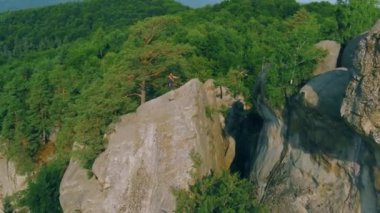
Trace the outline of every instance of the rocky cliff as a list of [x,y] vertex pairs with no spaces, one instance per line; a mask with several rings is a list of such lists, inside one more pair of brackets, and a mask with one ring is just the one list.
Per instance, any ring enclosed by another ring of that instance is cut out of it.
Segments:
[[380,176],[379,161],[380,94],[379,45],[380,31],[378,23],[372,30],[350,42],[344,51],[342,64],[346,67],[324,72],[312,79],[293,97],[289,97],[284,110],[280,113],[275,113],[264,101],[261,94],[260,85],[256,88],[256,105],[260,114],[264,121],[254,158],[254,165],[251,172],[251,179],[257,181],[259,185],[258,193],[261,201],[269,205],[272,212],[307,212],[379,212],[379,180]]
[[[203,85],[197,80],[193,80],[177,90],[170,92],[139,107],[136,113],[123,116],[119,122],[113,125],[114,131],[108,137],[108,145],[106,151],[97,158],[92,170],[93,176],[88,179],[88,172],[80,168],[76,162],[72,160],[63,178],[60,189],[60,201],[65,212],[172,212],[175,208],[175,201],[170,189],[174,187],[186,188],[193,180],[193,175],[203,175],[212,170],[217,172],[229,168],[233,160],[235,152],[235,140],[227,136],[226,132],[235,137],[237,146],[233,169],[257,183],[259,199],[268,206],[271,212],[380,212],[380,206],[380,54],[380,22],[368,32],[354,39],[346,45],[341,56],[340,68],[334,68],[338,58],[339,46],[331,42],[333,48],[321,46],[331,52],[320,63],[314,77],[302,87],[298,93],[288,98],[284,108],[280,110],[271,108],[266,102],[264,96],[265,75],[269,70],[263,72],[254,90],[254,105],[260,118],[253,117],[249,120],[242,104],[235,104],[229,115],[225,126],[224,117],[218,112],[224,106],[231,106],[234,101],[224,88],[215,88],[211,81]],[[194,168],[197,158],[201,159],[200,167]]]
[[26,184],[26,177],[22,175],[17,174],[16,171],[15,165],[10,161],[1,155],[0,156],[0,212],[3,212],[3,199],[7,196],[9,196],[16,192],[21,190],[25,188]]
[[[80,168],[76,162],[72,160],[63,178],[60,188],[60,202],[65,212],[156,212],[172,212],[175,208],[175,199],[171,192],[172,187],[186,188],[193,180],[193,175],[204,175],[212,170],[216,172],[228,169],[234,157],[235,151],[235,142],[223,132],[224,119],[219,111],[223,105],[230,105],[234,100],[227,94],[225,89],[215,88],[210,80],[204,84],[197,80],[192,80],[180,88],[148,102],[140,106],[135,113],[123,116],[119,122],[113,125],[113,131],[108,137],[108,147],[96,160],[93,166],[93,177],[88,178],[87,171]],[[200,166],[194,169],[194,164],[199,158],[201,161]],[[223,96],[219,93],[223,91]]]

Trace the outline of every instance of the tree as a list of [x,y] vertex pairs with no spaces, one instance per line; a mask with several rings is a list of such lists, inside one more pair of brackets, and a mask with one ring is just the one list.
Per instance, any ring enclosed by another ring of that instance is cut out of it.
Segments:
[[[276,41],[270,40],[268,44],[273,46],[269,50],[272,54],[270,58],[267,59],[271,65],[271,69],[269,72],[267,77],[266,92],[267,97],[271,105],[279,107],[283,105],[286,97],[295,93],[305,82],[310,76],[314,68],[317,59],[323,55],[323,52],[315,48],[314,45],[320,37],[320,26],[314,17],[304,9],[302,9],[285,21],[285,29],[281,25],[277,30],[272,28],[269,29],[271,33],[278,31],[276,35],[270,39],[276,38]],[[278,32],[279,28],[285,31]]]
[[49,109],[54,92],[48,80],[47,75],[43,72],[36,72],[30,80],[30,90],[26,101],[28,105],[29,110],[28,111],[30,123],[32,128],[34,128],[34,134],[29,136],[36,138],[35,142],[43,144],[47,142],[49,134],[49,129],[52,125],[50,119]]
[[130,34],[123,53],[122,56],[121,63],[114,67],[116,69],[126,69],[126,72],[130,73],[130,78],[134,81],[138,83],[138,92],[132,94],[139,96],[142,105],[146,100],[148,86],[153,86],[158,79],[163,77],[161,74],[165,72],[169,72],[171,68],[175,67],[179,70],[186,68],[186,56],[191,54],[192,49],[189,45],[181,44],[176,44],[171,38],[171,37],[175,31],[180,20],[178,18],[169,16],[162,16],[147,19],[139,22],[130,29]]
[[359,0],[338,0],[337,3],[336,19],[338,24],[338,30],[341,35],[341,41],[345,42],[353,37],[362,33],[369,29],[380,16],[380,12],[379,8],[380,0],[365,0],[367,1]]
[[59,189],[60,183],[66,169],[68,161],[55,160],[42,167],[35,179],[33,181],[29,182],[27,187],[22,193],[22,197],[20,201],[20,205],[29,207],[31,212],[54,212],[58,213],[62,211],[59,200]]

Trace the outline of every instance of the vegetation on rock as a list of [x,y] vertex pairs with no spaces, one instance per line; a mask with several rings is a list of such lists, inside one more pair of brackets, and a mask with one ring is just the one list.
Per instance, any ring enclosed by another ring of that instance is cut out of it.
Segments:
[[266,212],[266,209],[258,203],[254,194],[254,185],[247,180],[238,178],[240,177],[236,174],[232,174],[225,172],[219,175],[211,174],[202,178],[188,188],[190,190],[173,190],[176,197],[177,207],[176,212],[253,212]]
[[[300,5],[294,0],[229,0],[216,5],[198,9],[189,9],[172,0],[89,0],[37,9],[0,13],[0,151],[15,162],[20,172],[29,173],[38,168],[37,159],[38,152],[44,144],[54,142],[58,158],[66,162],[71,153],[79,159],[86,168],[90,168],[96,156],[105,149],[105,134],[109,132],[108,126],[121,115],[135,110],[138,105],[168,91],[166,78],[169,72],[174,72],[179,78],[176,86],[194,77],[202,79],[215,78],[217,83],[230,87],[234,93],[249,96],[251,88],[264,67],[268,67],[265,91],[267,104],[281,109],[287,96],[293,95],[309,78],[317,59],[323,56],[323,52],[314,48],[316,42],[327,39],[345,42],[370,27],[379,16],[378,1],[341,0],[334,4],[325,2]],[[49,165],[37,174],[35,185],[48,176]],[[25,204],[32,205],[28,200],[34,195],[33,183],[27,190]],[[204,183],[218,182],[214,177],[205,177]],[[237,181],[234,176],[221,176],[222,180]],[[77,146],[75,153],[71,151],[74,142]],[[52,139],[52,134],[58,134]]]

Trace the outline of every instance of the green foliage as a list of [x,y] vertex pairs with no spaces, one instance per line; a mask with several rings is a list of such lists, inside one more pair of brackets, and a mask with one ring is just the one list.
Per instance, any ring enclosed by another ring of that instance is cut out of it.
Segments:
[[264,208],[258,204],[253,193],[254,191],[254,185],[247,180],[239,178],[237,174],[232,174],[225,172],[217,176],[213,174],[204,177],[189,187],[189,190],[180,189],[174,190],[174,194],[176,197],[176,212],[249,212],[266,212]]
[[212,119],[213,113],[216,111],[214,109],[210,107],[206,107],[205,109],[206,117],[210,119]]
[[[193,49],[190,45],[178,43],[173,41],[173,35],[179,27],[180,20],[178,17],[166,16],[159,16],[141,21],[129,29],[129,37],[124,48],[126,51],[122,51],[119,56],[123,59],[114,67],[117,69],[128,69],[130,78],[135,82],[136,86],[135,90],[141,99],[141,103],[145,102],[147,96],[151,98],[166,92],[166,82],[167,76],[170,72],[174,72],[176,76],[180,76],[182,80],[186,80],[189,71],[188,68]],[[152,92],[147,94],[147,90]]]
[[377,0],[371,0],[361,4],[359,0],[339,1],[338,5],[319,3],[300,5],[294,0],[237,0],[225,1],[215,6],[191,10],[171,0],[89,0],[38,9],[33,9],[0,14],[0,143],[2,153],[15,162],[19,171],[26,173],[35,169],[36,156],[42,145],[49,142],[49,136],[54,132],[58,132],[56,144],[58,155],[69,156],[74,141],[79,147],[75,154],[86,168],[90,168],[94,159],[103,151],[109,124],[117,120],[120,115],[134,111],[139,104],[167,92],[167,76],[170,71],[180,77],[176,82],[178,86],[195,77],[203,80],[214,78],[218,84],[228,86],[235,95],[243,94],[250,101],[250,91],[263,67],[269,64],[271,68],[267,73],[266,98],[273,107],[283,107],[285,97],[293,95],[309,78],[316,61],[323,53],[312,46],[321,39],[339,39],[345,41],[368,28],[378,16]]
[[380,2],[379,0],[368,0],[364,1],[360,0],[337,0],[337,6],[336,19],[338,23],[338,30],[341,36],[341,40],[345,42],[362,33],[370,29],[374,25],[376,20],[380,18],[380,12],[379,8]]
[[336,16],[337,8],[336,10],[336,5],[326,1],[321,1],[323,2],[314,2],[307,4],[303,5],[304,8],[315,16],[318,22],[321,26],[320,30],[322,36],[321,40],[332,40],[339,41],[341,40],[341,36],[339,35],[338,28],[338,21]]
[[121,28],[130,25],[138,20],[146,17],[167,14],[186,9],[178,3],[171,1],[149,0],[133,1],[135,0],[110,0],[106,1],[100,0],[90,0],[58,5],[37,9],[32,9],[0,14],[0,58],[8,58],[22,55],[31,51],[42,50],[58,47],[62,45],[76,40],[80,38],[85,38],[89,36],[93,30],[103,28],[108,30]]
[[[0,15],[0,151],[15,162],[19,171],[26,173],[36,168],[36,155],[43,144],[50,142],[49,137],[54,132],[58,132],[56,144],[57,154],[65,159],[71,156],[73,143],[78,147],[74,154],[86,168],[90,168],[95,158],[104,150],[105,136],[111,130],[107,127],[123,114],[134,111],[139,104],[167,92],[167,76],[170,71],[179,77],[177,87],[194,77],[204,80],[214,78],[218,84],[229,87],[235,95],[243,94],[250,101],[250,91],[263,67],[271,66],[266,74],[265,99],[274,107],[282,107],[286,97],[294,94],[309,79],[316,62],[325,53],[313,47],[316,42],[326,39],[345,41],[368,29],[379,16],[378,0],[364,1],[354,0],[340,1],[335,5],[324,2],[300,5],[294,0],[229,0],[215,6],[193,10],[186,8],[171,0],[89,0],[45,8],[5,13]],[[242,189],[252,187],[232,175],[224,174],[220,176],[209,176],[191,187],[190,192],[183,192],[182,206],[179,211],[254,211],[253,196]],[[43,168],[25,192],[24,202],[37,212],[43,212],[48,208],[59,211],[56,190],[64,167],[52,163]],[[206,109],[206,113],[210,118],[216,109]],[[194,166],[198,167],[198,157],[193,153]],[[231,204],[240,198],[241,205]],[[50,197],[45,196],[42,190],[46,190]],[[194,176],[200,177],[195,168]]]
[[201,155],[198,153],[193,149],[192,149],[189,155],[193,163],[192,168],[192,170],[190,174],[192,178],[196,179],[200,177],[200,169],[202,162]]
[[272,66],[267,75],[266,94],[269,102],[272,106],[281,107],[284,103],[286,97],[295,93],[310,77],[315,65],[317,59],[323,56],[323,52],[317,49],[313,46],[318,40],[320,37],[320,26],[312,15],[305,10],[302,9],[284,22],[283,29],[269,29],[278,33],[276,42],[268,40],[274,44],[270,50],[272,54],[267,63],[268,63]]
[[[128,32],[127,28],[138,20],[151,16],[177,12],[186,9],[173,1],[126,1],[114,0],[108,1],[92,0],[79,3],[72,3],[44,8],[0,14],[0,85],[0,124],[2,152],[15,162],[19,171],[23,172],[29,172],[34,169],[35,157],[42,144],[47,142],[52,132],[58,130],[57,152],[68,152],[75,140],[83,147],[83,153],[78,153],[84,166],[89,168],[95,158],[104,148],[103,136],[107,131],[107,126],[121,114],[134,110],[137,105],[136,100],[128,95],[134,92],[135,82],[129,77],[131,73],[127,67],[119,66],[127,59],[120,57],[119,53],[128,37]],[[178,47],[174,43],[173,48]]]
[[20,206],[27,206],[31,212],[62,212],[62,210],[59,201],[59,188],[62,177],[66,168],[67,162],[56,160],[51,162],[47,165],[41,168],[35,180],[31,181],[24,192],[20,201]]
[[4,198],[3,203],[3,209],[4,213],[13,213],[14,211],[14,210],[11,203],[11,198],[8,196]]

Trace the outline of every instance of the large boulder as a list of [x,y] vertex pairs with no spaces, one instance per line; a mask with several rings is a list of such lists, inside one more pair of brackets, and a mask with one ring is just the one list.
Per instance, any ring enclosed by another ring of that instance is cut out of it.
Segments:
[[0,154],[0,212],[3,212],[3,199],[7,196],[9,196],[16,192],[23,190],[26,186],[26,176],[21,175],[17,174],[15,166],[13,163]]
[[337,61],[340,53],[341,45],[335,41],[326,40],[320,42],[315,45],[318,48],[326,51],[327,55],[323,58],[319,60],[316,68],[313,73],[313,75],[318,75],[331,70],[335,69],[337,65]]
[[272,212],[380,212],[380,150],[378,145],[380,141],[380,20],[370,31],[357,37],[347,44],[341,57],[341,68],[318,75],[305,84],[297,95],[288,98],[285,107],[281,109],[273,109],[263,101],[263,85],[265,85],[265,73],[259,76],[259,80],[254,90],[257,110],[262,117],[264,122],[257,145],[251,176],[259,184],[258,191],[259,199],[268,205]]
[[[352,74],[346,70],[338,69],[318,76],[310,81],[302,88],[297,96],[291,98],[281,117],[259,100],[256,105],[265,122],[260,135],[255,162],[252,173],[251,178],[259,183],[258,192],[259,198],[268,205],[272,212],[314,212],[354,212],[363,205],[360,201],[359,190],[354,184],[369,176],[359,176],[358,173],[363,155],[368,152],[362,146],[362,139],[351,130],[340,117],[339,111],[347,85],[352,78]],[[376,206],[371,199],[367,199],[370,211]],[[373,189],[371,182],[363,181],[363,186]],[[373,190],[367,193],[375,197]],[[361,150],[362,154],[357,153]]]
[[336,69],[318,76],[310,80],[300,91],[301,96],[304,100],[304,104],[311,108],[315,110],[322,115],[329,116],[329,117],[338,119],[341,117],[340,113],[340,109],[345,93],[348,84],[352,78],[352,73],[344,69]]
[[[279,110],[273,109],[263,102],[262,93],[260,89],[264,83],[259,81],[255,88],[256,106],[264,121],[251,176],[259,185],[258,190],[259,198],[268,205],[272,212],[340,212],[380,212],[380,153],[378,144],[380,143],[380,24],[379,21],[372,30],[350,41],[343,52],[341,68],[318,75],[305,84],[297,95],[288,98],[285,108]],[[264,77],[259,80],[264,81]]]
[[378,144],[380,144],[380,21],[366,34],[352,41],[347,46],[356,46],[356,50],[346,49],[344,54],[352,56],[352,68],[355,72],[355,78],[350,83],[347,88],[346,93],[341,110],[341,114],[350,125],[359,133],[369,137]]
[[[234,156],[234,140],[224,135],[222,125],[222,117],[218,111],[223,102],[217,101],[217,90],[210,81],[204,86],[199,80],[192,80],[180,88],[148,102],[140,106],[135,113],[123,116],[119,122],[113,125],[113,131],[108,137],[108,147],[95,161],[92,171],[94,176],[89,179],[86,172],[82,169],[72,160],[63,178],[60,188],[60,201],[64,212],[146,212],[171,212],[175,210],[175,199],[172,193],[172,188],[186,188],[188,184],[193,182],[195,177],[205,175],[211,171],[220,172],[229,168]],[[200,164],[196,163],[198,159],[202,160]]]

